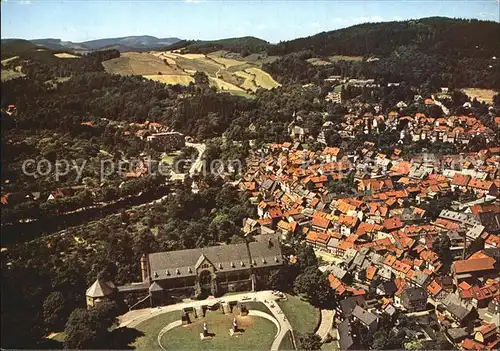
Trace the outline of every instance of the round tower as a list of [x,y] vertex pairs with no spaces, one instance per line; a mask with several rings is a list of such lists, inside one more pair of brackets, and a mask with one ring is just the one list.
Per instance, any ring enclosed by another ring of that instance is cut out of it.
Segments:
[[144,282],[149,281],[149,273],[148,262],[146,254],[143,254],[141,257],[140,261],[141,267],[141,273],[142,281]]

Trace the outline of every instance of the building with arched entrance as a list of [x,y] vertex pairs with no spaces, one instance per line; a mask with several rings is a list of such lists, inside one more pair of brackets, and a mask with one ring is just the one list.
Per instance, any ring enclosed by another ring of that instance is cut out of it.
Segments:
[[277,237],[268,234],[265,239],[261,238],[254,242],[243,243],[165,252],[152,253],[141,258],[142,282],[124,286],[117,286],[118,294],[135,294],[144,298],[148,295],[151,305],[162,305],[180,298],[190,297],[194,295],[216,295],[234,291],[251,291],[267,287],[266,285],[272,272],[278,269],[283,263],[282,251]]

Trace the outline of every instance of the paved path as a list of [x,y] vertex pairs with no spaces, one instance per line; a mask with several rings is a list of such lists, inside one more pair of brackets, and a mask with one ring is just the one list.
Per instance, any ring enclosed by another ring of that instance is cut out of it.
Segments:
[[225,296],[215,299],[209,299],[197,301],[191,301],[154,308],[149,308],[138,310],[130,311],[119,317],[120,327],[126,327],[133,328],[143,321],[164,313],[181,310],[187,307],[196,307],[217,302],[232,301],[237,301],[241,302],[250,301],[257,301],[261,302],[267,306],[279,324],[278,332],[271,347],[271,351],[276,351],[289,330],[293,328],[281,309],[275,301],[279,298],[271,293],[273,291],[259,291]]
[[342,262],[344,261],[342,259],[335,256],[330,253],[328,253],[324,251],[318,249],[314,249],[315,254],[318,258],[322,258],[325,261],[331,263],[338,264]]
[[323,343],[327,338],[329,333],[331,332],[334,321],[335,314],[335,310],[330,310],[322,309],[321,312],[321,323],[316,333],[321,339]]
[[185,144],[188,146],[193,147],[197,149],[198,153],[197,159],[195,161],[191,166],[190,170],[189,171],[190,176],[194,175],[195,173],[199,173],[201,170],[203,165],[202,158],[206,148],[206,145],[202,143],[189,143],[189,142]]

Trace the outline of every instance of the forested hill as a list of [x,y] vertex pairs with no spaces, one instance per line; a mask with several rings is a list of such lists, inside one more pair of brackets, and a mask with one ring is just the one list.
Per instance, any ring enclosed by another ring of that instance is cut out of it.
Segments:
[[37,46],[29,41],[21,39],[1,39],[1,55],[2,59],[11,57],[15,55],[19,55],[21,53],[32,52],[36,52]]
[[246,37],[231,38],[209,41],[188,41],[184,40],[174,44],[166,49],[169,50],[183,49],[184,52],[189,53],[204,53],[204,54],[220,50],[223,50],[241,53],[244,57],[252,53],[257,53],[265,51],[269,48],[270,44],[266,41],[255,37],[248,36]]
[[276,55],[283,55],[306,50],[310,50],[317,56],[340,55],[362,56],[375,55],[385,56],[389,55],[400,46],[416,45],[419,50],[428,54],[445,55],[455,54],[459,57],[490,57],[498,54],[499,49],[498,38],[500,31],[500,23],[488,21],[454,19],[443,17],[431,17],[415,20],[394,22],[368,23],[357,25],[343,29],[320,33],[312,36],[279,43],[269,47],[269,54]]

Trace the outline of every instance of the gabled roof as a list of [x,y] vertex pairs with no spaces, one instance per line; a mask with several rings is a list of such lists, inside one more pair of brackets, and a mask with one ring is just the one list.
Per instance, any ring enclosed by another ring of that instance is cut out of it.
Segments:
[[406,297],[407,298],[409,302],[423,300],[423,299],[427,299],[427,295],[426,291],[422,288],[418,287],[413,287],[415,288],[409,288],[403,291],[401,296],[402,298]]
[[211,263],[206,257],[203,253],[199,256],[197,263],[196,261],[196,263],[194,267],[196,268],[194,269],[198,269],[203,262],[206,261],[210,263],[211,265]]
[[376,315],[372,314],[372,313],[365,310],[358,305],[356,305],[351,315],[355,317],[359,320],[365,325],[368,326],[373,325],[371,324],[376,323],[377,319]]
[[149,290],[150,292],[157,291],[162,291],[164,290],[160,285],[155,282],[154,282],[150,285]]
[[196,264],[200,262],[201,255],[204,255],[208,261],[212,263],[216,271],[235,271],[248,269],[251,265],[257,267],[274,267],[282,265],[282,254],[278,239],[267,235],[269,240],[258,241],[248,243],[248,248],[246,243],[224,245],[174,251],[153,253],[148,255],[151,277],[153,281],[192,276],[196,275],[194,268]]
[[455,261],[452,265],[452,268],[456,274],[481,271],[486,270],[491,270],[495,269],[495,264],[496,260],[491,257],[486,257],[484,258],[472,259]]
[[326,230],[328,227],[330,223],[331,222],[327,219],[319,216],[314,215],[312,222],[312,226],[316,226],[318,227]]
[[436,296],[440,292],[442,291],[442,288],[440,284],[435,280],[434,280],[427,286],[427,290],[432,296]]

